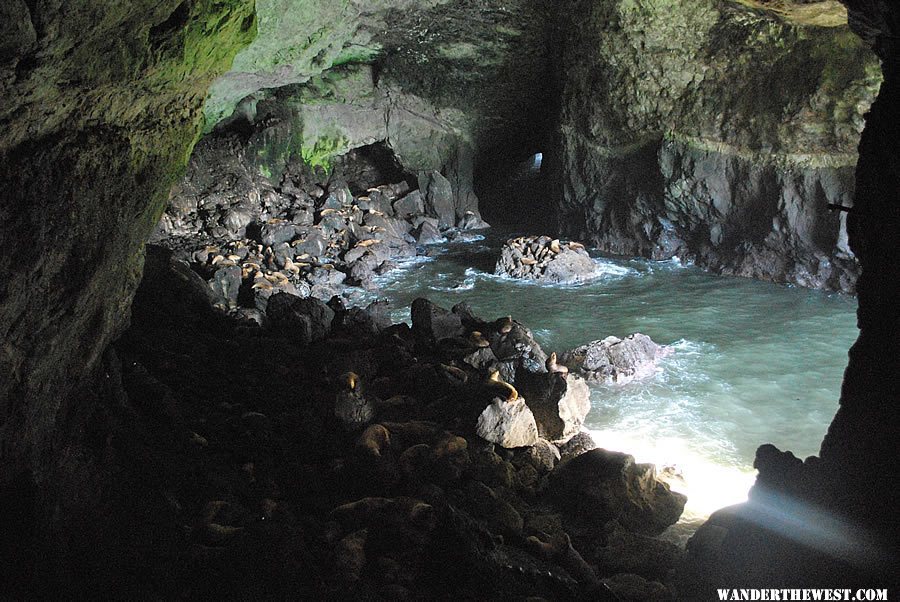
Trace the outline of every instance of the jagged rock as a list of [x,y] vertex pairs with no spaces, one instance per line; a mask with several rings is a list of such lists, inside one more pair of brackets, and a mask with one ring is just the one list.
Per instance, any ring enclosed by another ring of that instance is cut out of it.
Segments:
[[533,333],[526,327],[513,320],[509,332],[504,333],[494,332],[490,337],[491,349],[501,365],[501,376],[507,382],[514,384],[518,373],[523,369],[533,373],[544,372],[547,356],[534,338]]
[[290,336],[300,344],[306,344],[323,339],[329,333],[334,315],[333,310],[320,300],[312,297],[302,298],[286,293],[276,293],[269,298],[266,310],[270,329],[282,335]]
[[240,267],[236,266],[228,266],[217,270],[209,284],[215,294],[223,300],[228,308],[233,308],[237,306],[239,292],[242,282],[242,272]]
[[419,226],[412,231],[412,235],[415,239],[417,244],[422,245],[437,244],[443,242],[444,238],[436,226],[434,226],[431,221],[423,221]]
[[529,446],[535,444],[538,439],[538,430],[534,416],[522,398],[509,402],[497,398],[484,409],[478,419],[476,429],[476,433],[484,439],[508,449]]
[[589,388],[585,380],[571,374],[567,378],[544,372],[531,372],[527,370],[519,370],[515,380],[516,385],[528,401],[529,407],[534,414],[541,437],[559,444],[564,443],[580,432],[585,419],[591,408]]
[[576,434],[565,443],[559,446],[560,455],[562,460],[566,460],[571,459],[598,447],[589,432],[582,430]]
[[424,199],[421,191],[415,190],[393,203],[393,209],[396,215],[401,218],[406,219],[416,216],[424,215],[425,211]]
[[301,233],[301,239],[291,244],[296,255],[308,254],[313,257],[318,257],[323,255],[328,243],[320,228],[316,227],[310,227]]
[[260,231],[260,242],[266,246],[274,246],[280,243],[289,242],[293,239],[296,234],[296,226],[292,223],[285,220],[273,220],[262,225]]
[[454,313],[440,307],[426,299],[420,298],[412,302],[411,309],[412,330],[416,339],[428,344],[433,344],[442,339],[460,336],[464,331],[460,317]]
[[457,226],[461,230],[474,230],[490,228],[490,225],[479,216],[479,215],[472,211],[466,211],[464,215],[460,219]]
[[430,216],[435,217],[439,220],[439,228],[443,229],[453,227],[456,222],[456,213],[452,185],[443,175],[436,171],[429,171],[419,175],[419,189],[424,196],[425,213]]
[[553,497],[562,509],[579,520],[600,524],[616,519],[627,529],[636,533],[655,535],[676,522],[681,515],[687,498],[681,494],[670,490],[668,485],[657,479],[654,464],[636,464],[632,455],[602,449],[594,449],[563,463],[554,470],[550,477]]
[[530,279],[549,283],[572,284],[588,280],[596,276],[597,272],[596,266],[582,245],[573,243],[564,243],[546,236],[509,239],[503,247],[495,269],[495,274],[518,278]]
[[667,354],[666,348],[655,343],[646,335],[637,333],[622,339],[612,336],[583,345],[573,350],[564,353],[560,359],[561,363],[590,382],[612,383],[613,382],[621,384],[652,374],[656,366],[657,361]]
[[551,472],[561,460],[561,456],[558,446],[540,437],[536,443],[525,451],[525,456],[530,464],[536,468],[539,474],[546,474]]

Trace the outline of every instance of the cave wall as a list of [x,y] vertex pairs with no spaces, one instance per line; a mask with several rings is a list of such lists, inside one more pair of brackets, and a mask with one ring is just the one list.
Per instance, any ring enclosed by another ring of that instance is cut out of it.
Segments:
[[[437,170],[452,183],[458,214],[479,209],[473,181],[476,162],[547,137],[554,112],[547,110],[554,93],[548,75],[550,64],[547,48],[547,4],[542,0],[518,0],[346,3],[340,7],[328,2],[274,2],[262,0],[258,3],[261,35],[236,57],[233,69],[214,84],[206,103],[206,130],[217,133],[223,146],[201,145],[197,152],[220,156],[236,138],[228,132],[254,130],[239,146],[240,164],[230,171],[264,196],[279,186],[289,164],[300,162],[327,170],[334,158],[366,145],[384,142],[413,175]],[[172,205],[190,202],[177,196],[193,188],[189,181],[206,177],[194,170],[212,163],[198,156]]]
[[827,203],[851,205],[857,145],[864,115],[878,88],[880,74],[876,56],[837,18],[824,27],[815,19],[795,20],[743,3],[713,0],[693,2],[647,0],[578,3],[563,14],[559,29],[563,43],[560,61],[563,83],[556,163],[563,190],[559,221],[566,235],[591,241],[608,252],[661,259],[676,256],[723,273],[851,292],[859,269],[847,242],[845,216],[827,211]]
[[49,478],[55,464],[54,445],[64,439],[73,394],[87,382],[108,344],[127,326],[131,299],[142,274],[143,246],[164,207],[168,191],[182,171],[202,123],[202,103],[214,78],[229,68],[233,55],[256,36],[254,0],[148,0],[131,2],[80,0],[9,0],[0,9],[0,176],[4,189],[0,199],[0,355],[0,484],[26,470],[37,482]]

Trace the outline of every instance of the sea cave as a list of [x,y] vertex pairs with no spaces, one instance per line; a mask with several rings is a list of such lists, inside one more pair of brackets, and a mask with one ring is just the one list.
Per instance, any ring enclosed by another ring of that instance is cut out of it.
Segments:
[[900,488],[894,482],[900,435],[900,4],[879,0],[3,0],[0,13],[0,590],[2,599],[619,600],[893,599],[897,594]]

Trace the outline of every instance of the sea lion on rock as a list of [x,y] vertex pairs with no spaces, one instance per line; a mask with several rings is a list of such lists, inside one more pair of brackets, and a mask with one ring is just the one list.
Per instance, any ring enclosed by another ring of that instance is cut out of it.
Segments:
[[491,388],[504,391],[506,401],[511,402],[517,400],[519,396],[518,391],[510,384],[504,381],[500,376],[499,370],[492,370],[488,375],[484,382],[484,384]]
[[568,376],[569,371],[567,367],[558,363],[556,352],[552,352],[548,357],[545,363],[545,366],[547,370],[551,375],[558,374],[564,378]]
[[494,322],[494,326],[498,333],[503,334],[508,334],[512,330],[513,326],[513,321],[510,315],[505,317],[499,318]]

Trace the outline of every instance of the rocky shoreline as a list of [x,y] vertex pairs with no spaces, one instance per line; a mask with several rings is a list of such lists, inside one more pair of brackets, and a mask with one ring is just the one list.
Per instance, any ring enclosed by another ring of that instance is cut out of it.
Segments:
[[176,258],[185,262],[208,283],[214,307],[260,324],[265,320],[269,298],[281,291],[302,298],[310,297],[326,301],[337,297],[336,303],[359,304],[363,291],[377,290],[374,279],[396,268],[398,261],[429,254],[429,245],[466,238],[466,231],[490,227],[474,210],[457,210],[452,184],[437,171],[421,173],[413,182],[375,183],[381,175],[362,159],[348,160],[348,171],[325,174],[301,166],[300,174],[286,174],[277,190],[264,177],[254,174],[230,175],[243,181],[241,186],[198,191],[192,183],[210,175],[198,167],[193,176],[174,193],[152,241],[174,251]]
[[[679,517],[686,500],[657,478],[653,465],[636,464],[630,455],[600,449],[580,427],[589,407],[586,384],[577,376],[547,369],[549,359],[525,326],[508,317],[483,321],[461,304],[448,311],[420,298],[411,307],[412,324],[391,324],[379,306],[346,309],[280,292],[269,297],[270,320],[265,328],[215,310],[197,279],[185,278],[184,264],[163,248],[150,246],[145,279],[135,301],[133,326],[117,346],[130,434],[165,427],[173,440],[146,439],[113,455],[132,473],[166,484],[166,498],[145,500],[138,507],[160,503],[171,523],[157,528],[180,533],[173,544],[194,572],[174,571],[171,587],[202,595],[300,592],[325,597],[420,599],[453,593],[480,598],[672,599],[666,583],[682,553],[675,545],[653,538]],[[512,425],[516,407],[531,414],[534,427],[527,440],[483,437]]]

